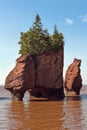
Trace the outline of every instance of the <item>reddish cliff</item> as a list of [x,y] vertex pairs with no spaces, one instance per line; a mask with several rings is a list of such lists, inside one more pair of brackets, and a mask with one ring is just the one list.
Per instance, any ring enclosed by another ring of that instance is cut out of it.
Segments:
[[6,79],[5,86],[5,88],[9,90],[12,94],[14,98],[15,97],[20,100],[22,100],[23,97],[25,92],[28,91],[29,91],[32,96],[39,97],[49,98],[51,97],[60,98],[64,98],[63,85],[63,51],[63,47],[62,47],[56,52],[48,52],[40,55],[32,56],[28,54],[22,56],[17,59],[17,62],[15,67],[9,74]]
[[66,72],[65,79],[64,88],[65,86],[66,91],[66,95],[71,95],[69,96],[75,95],[79,95],[81,87],[82,87],[82,79],[80,74],[80,70],[81,60],[75,58],[73,62],[68,68]]

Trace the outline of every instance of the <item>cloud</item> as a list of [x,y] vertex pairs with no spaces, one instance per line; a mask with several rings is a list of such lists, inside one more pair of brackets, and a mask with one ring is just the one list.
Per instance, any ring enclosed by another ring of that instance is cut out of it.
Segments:
[[83,16],[80,16],[82,22],[87,23],[87,14]]
[[72,25],[74,21],[71,19],[67,18],[65,19],[66,23],[66,24],[71,25]]

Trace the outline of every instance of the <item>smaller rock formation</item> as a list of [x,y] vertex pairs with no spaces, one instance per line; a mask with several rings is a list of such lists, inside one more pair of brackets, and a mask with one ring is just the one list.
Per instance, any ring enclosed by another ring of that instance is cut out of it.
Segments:
[[73,62],[68,68],[66,72],[65,79],[64,87],[65,87],[66,92],[66,96],[72,96],[79,95],[80,94],[80,90],[82,86],[82,79],[80,73],[80,69],[81,61],[82,60],[78,59],[75,58]]

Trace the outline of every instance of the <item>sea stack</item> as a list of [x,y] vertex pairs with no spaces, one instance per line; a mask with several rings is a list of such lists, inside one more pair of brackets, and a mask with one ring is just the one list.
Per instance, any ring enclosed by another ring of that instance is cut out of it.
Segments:
[[42,98],[52,99],[53,98],[58,99],[62,99],[64,98],[63,81],[63,68],[64,54],[64,50],[63,46],[59,48],[58,51],[54,52],[50,51],[46,52],[45,53],[34,56],[30,55],[31,54],[26,54],[19,57],[16,61],[16,65],[14,69],[10,72],[6,78],[5,85],[5,89],[9,90],[11,92],[12,96],[13,97],[19,100],[22,100],[26,91],[29,91],[30,95],[35,97]]
[[80,90],[82,86],[82,80],[80,72],[81,73],[80,67],[81,65],[81,60],[80,59],[76,59],[76,57],[73,61],[72,65],[71,63],[66,72],[65,78],[65,82],[64,85],[66,92],[66,96],[72,96],[79,95],[80,94]]

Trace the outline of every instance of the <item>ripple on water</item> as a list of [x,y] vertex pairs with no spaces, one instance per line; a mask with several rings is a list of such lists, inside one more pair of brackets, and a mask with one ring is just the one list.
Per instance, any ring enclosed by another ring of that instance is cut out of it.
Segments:
[[[12,101],[9,95],[8,97],[6,91],[4,93],[2,90],[2,93],[5,95],[0,95],[0,130],[86,130],[87,128],[87,96],[86,94],[76,98],[74,97],[69,97],[62,101],[30,101],[26,100],[26,96],[22,102],[20,101]],[[1,94],[1,91],[0,92]]]

